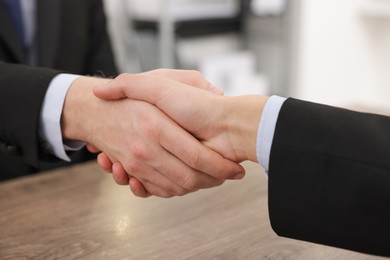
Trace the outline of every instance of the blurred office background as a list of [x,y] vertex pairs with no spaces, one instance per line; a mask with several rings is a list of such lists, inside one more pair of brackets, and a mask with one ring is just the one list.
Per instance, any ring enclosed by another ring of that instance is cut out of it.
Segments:
[[162,67],[167,68],[194,69],[201,71],[213,84],[224,89],[227,95],[258,94],[290,96],[322,103],[378,112],[390,111],[390,17],[390,0],[195,0],[105,0],[109,22],[109,26],[119,67],[124,72],[138,72]]

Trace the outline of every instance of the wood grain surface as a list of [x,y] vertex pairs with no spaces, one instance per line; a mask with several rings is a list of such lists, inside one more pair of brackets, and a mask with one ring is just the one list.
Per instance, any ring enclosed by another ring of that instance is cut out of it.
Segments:
[[88,163],[69,168],[0,183],[0,259],[160,259],[219,259],[223,260],[242,259],[385,259],[377,257],[320,245],[278,237],[271,229],[268,217],[267,204],[267,181],[260,166],[246,162],[247,176],[241,181],[229,181],[217,188],[202,191],[181,197],[170,199],[153,198],[143,199],[134,197],[127,186],[117,186],[108,174],[103,173],[95,163]]

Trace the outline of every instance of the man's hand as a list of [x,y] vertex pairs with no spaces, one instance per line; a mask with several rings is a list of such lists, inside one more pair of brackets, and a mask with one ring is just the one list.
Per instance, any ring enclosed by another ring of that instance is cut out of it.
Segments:
[[[239,162],[246,160],[256,161],[256,144],[257,130],[263,107],[268,97],[253,96],[229,97],[219,96],[195,87],[178,83],[166,78],[155,76],[160,84],[148,84],[149,79],[142,75],[122,75],[108,84],[100,86],[94,89],[95,95],[103,99],[107,99],[112,100],[116,99],[129,98],[146,101],[155,105],[184,128],[190,132],[207,146],[218,152],[226,158]],[[114,170],[114,175],[120,176],[124,171]],[[109,166],[109,162],[106,159],[101,165]],[[203,80],[197,80],[199,83]],[[142,88],[138,86],[147,86]],[[117,169],[121,168],[117,165]]]
[[107,84],[100,85],[94,89],[94,94],[101,99],[112,100],[127,98],[144,101],[153,104],[164,112],[175,121],[184,128],[205,144],[225,157],[236,162],[240,162],[246,160],[256,161],[256,146],[257,129],[261,114],[268,97],[255,96],[224,97],[219,95],[215,95],[203,89],[188,85],[175,82],[170,79],[159,77],[155,77],[159,84],[148,84],[149,79],[141,74],[134,75],[124,74]]
[[[72,85],[66,97],[62,118],[63,137],[74,140],[81,140],[91,144],[106,153],[107,158],[115,164],[120,163],[124,170],[136,178],[129,181],[136,183],[132,187],[143,189],[142,184],[150,194],[165,197],[170,197],[176,195],[182,195],[198,189],[212,187],[222,184],[225,179],[243,176],[244,171],[241,166],[228,160],[202,144],[156,107],[145,102],[126,99],[114,102],[100,100],[93,96],[92,91],[93,86],[100,84],[107,84],[110,80],[83,77],[76,80]],[[148,75],[143,76],[149,79],[144,84],[161,85],[158,80]],[[140,195],[148,196],[147,192]],[[142,185],[137,180],[141,181]]]

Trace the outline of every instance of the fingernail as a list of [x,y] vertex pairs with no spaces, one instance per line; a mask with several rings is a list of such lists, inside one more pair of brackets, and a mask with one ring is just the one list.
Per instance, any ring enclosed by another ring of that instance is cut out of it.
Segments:
[[240,180],[244,178],[245,174],[241,173],[238,174],[234,176],[233,177],[234,180]]

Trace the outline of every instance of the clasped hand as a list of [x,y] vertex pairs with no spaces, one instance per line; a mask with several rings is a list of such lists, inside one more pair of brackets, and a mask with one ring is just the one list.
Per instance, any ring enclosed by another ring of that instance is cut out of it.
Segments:
[[[122,185],[128,184],[135,196],[146,197],[153,195],[164,197],[180,196],[201,189],[218,186],[228,179],[242,179],[245,173],[244,168],[237,163],[247,159],[256,161],[254,139],[256,139],[257,127],[261,112],[260,101],[256,113],[237,113],[230,109],[241,103],[258,102],[258,99],[238,99],[225,97],[196,71],[165,70],[157,70],[140,74],[123,74],[114,79],[99,83],[93,89],[94,95],[99,99],[97,103],[106,108],[102,110],[103,119],[108,119],[104,125],[97,125],[99,136],[91,134],[93,138],[87,139],[89,150],[93,152],[104,151],[98,155],[98,163],[106,172],[112,172],[115,182]],[[245,119],[252,122],[245,128]],[[241,125],[237,128],[237,120],[242,120]]]

